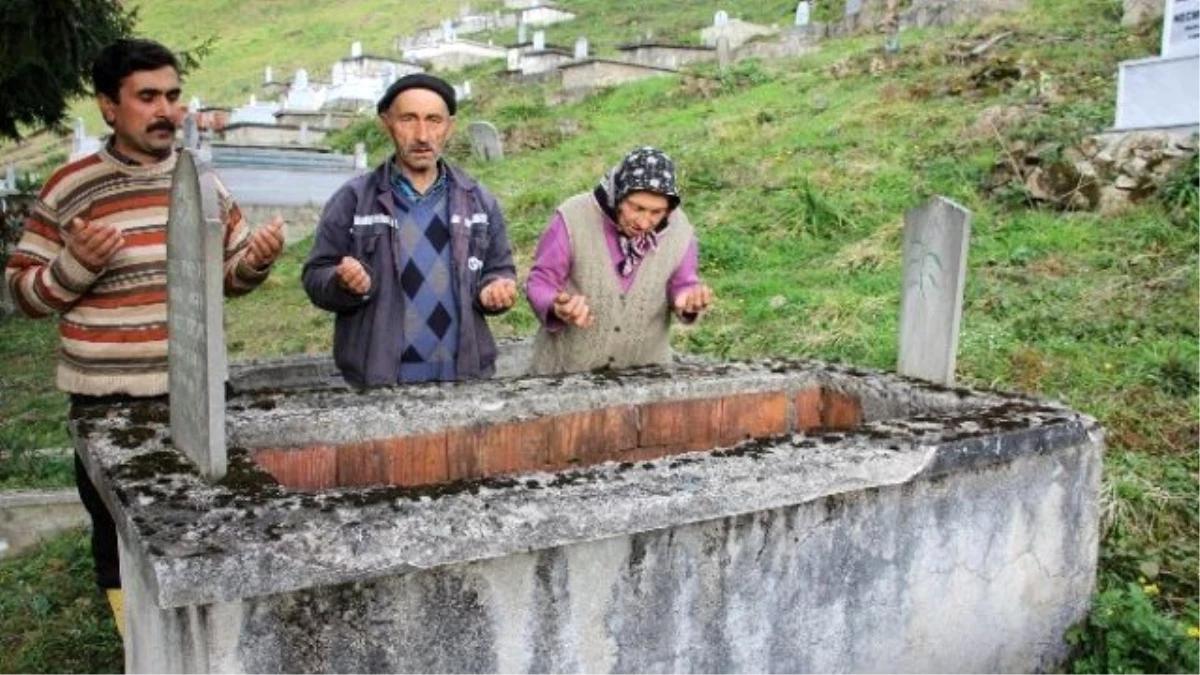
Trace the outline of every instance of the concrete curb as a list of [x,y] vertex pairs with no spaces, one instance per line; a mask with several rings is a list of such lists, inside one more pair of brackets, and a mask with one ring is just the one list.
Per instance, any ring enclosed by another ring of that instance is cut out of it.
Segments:
[[87,526],[90,521],[75,488],[10,491],[0,492],[0,560],[15,555],[46,539],[72,528]]

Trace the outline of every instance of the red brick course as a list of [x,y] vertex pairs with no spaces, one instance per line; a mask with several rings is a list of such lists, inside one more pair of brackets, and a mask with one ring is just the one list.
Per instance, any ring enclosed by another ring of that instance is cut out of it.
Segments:
[[836,390],[812,388],[790,395],[782,391],[730,395],[721,398],[661,401],[634,406],[622,405],[555,416],[449,429],[431,434],[395,437],[347,444],[296,449],[267,449],[256,452],[255,460],[284,486],[302,490],[379,485],[413,486],[542,470],[553,471],[611,461],[646,461],[697,450],[729,446],[744,440],[818,429],[848,430],[861,423],[861,401]]

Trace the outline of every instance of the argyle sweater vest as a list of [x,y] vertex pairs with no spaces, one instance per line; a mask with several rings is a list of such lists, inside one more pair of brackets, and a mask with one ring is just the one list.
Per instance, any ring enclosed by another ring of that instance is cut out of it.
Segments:
[[693,235],[693,228],[681,208],[670,215],[670,224],[659,239],[657,249],[647,254],[634,272],[635,278],[628,292],[623,292],[606,243],[602,213],[590,191],[568,199],[560,208],[570,239],[571,265],[567,292],[585,295],[595,323],[586,329],[569,326],[554,334],[542,329],[535,338],[531,367],[532,374],[577,372],[606,367],[615,368],[668,363],[672,357],[669,342],[672,311],[666,289],[671,276],[681,263]]

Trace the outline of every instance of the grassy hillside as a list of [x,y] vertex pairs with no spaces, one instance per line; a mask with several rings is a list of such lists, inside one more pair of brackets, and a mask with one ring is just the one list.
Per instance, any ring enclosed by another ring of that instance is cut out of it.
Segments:
[[[690,77],[670,77],[629,85],[565,107],[547,107],[540,86],[504,84],[494,76],[500,65],[471,69],[476,99],[461,108],[460,130],[472,119],[493,120],[509,138],[508,157],[499,164],[475,164],[460,136],[449,152],[495,191],[508,214],[522,272],[556,203],[589,186],[628,149],[649,142],[672,152],[678,164],[684,203],[701,236],[702,273],[718,292],[718,305],[698,326],[676,333],[677,347],[730,358],[782,354],[892,369],[896,360],[900,237],[904,211],[939,193],[974,211],[958,378],[967,385],[1038,393],[1096,416],[1108,430],[1100,589],[1095,612],[1071,637],[1081,649],[1071,668],[1084,672],[1196,671],[1198,536],[1198,258],[1196,159],[1167,192],[1116,216],[1030,209],[1017,190],[1000,202],[985,197],[980,184],[1004,148],[1019,140],[1070,145],[1112,123],[1117,61],[1157,53],[1157,29],[1123,30],[1118,0],[1033,1],[1029,12],[940,31],[906,32],[896,60],[883,59],[876,36],[828,42],[817,55],[777,63],[740,62],[725,75],[703,68]],[[380,20],[387,4],[229,2],[229,16],[198,2],[150,3],[141,8],[148,35],[184,25],[173,44],[203,39],[207,25],[223,32],[191,87],[227,87],[231,96],[258,82],[264,61],[315,67],[341,55],[356,38],[373,52],[410,17]],[[22,449],[62,443],[63,397],[49,392],[55,337],[50,323],[0,318],[0,360],[10,364],[0,405],[0,446]],[[307,241],[291,248],[264,290],[227,305],[229,350],[234,357],[327,351],[332,319],[309,305],[297,283]],[[34,661],[78,597],[29,585],[0,607],[0,633],[23,636],[0,650],[0,670],[74,667],[67,661]],[[562,2],[581,13],[602,48],[653,30],[682,39],[710,21],[716,4]],[[1002,103],[1036,110],[1029,122],[998,135],[976,130],[980,113]],[[70,472],[31,461],[0,465],[0,483],[63,482]],[[766,23],[787,21],[791,3],[721,3],[731,15]],[[345,148],[364,138],[378,161],[389,149],[369,119],[336,139]],[[502,335],[531,335],[535,321],[523,305],[494,324]],[[958,58],[966,49],[1003,32],[1012,32],[980,60]],[[50,565],[80,555],[78,547],[12,565]],[[569,45],[583,24],[548,30],[548,41]],[[43,624],[30,626],[21,607],[50,602]],[[440,3],[425,24],[457,11],[458,3]],[[0,564],[0,584],[9,589],[14,567]],[[672,21],[696,21],[686,32]],[[279,59],[256,56],[271,48]]]

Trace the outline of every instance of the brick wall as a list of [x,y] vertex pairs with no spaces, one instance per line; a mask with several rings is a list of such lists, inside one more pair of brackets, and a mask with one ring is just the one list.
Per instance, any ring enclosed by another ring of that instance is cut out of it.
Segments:
[[255,461],[286,487],[303,490],[380,485],[414,486],[540,471],[555,471],[613,461],[646,461],[687,452],[732,446],[742,440],[818,430],[846,430],[861,424],[861,403],[857,398],[833,389],[806,389],[792,395],[783,391],[739,394],[719,398],[661,401],[481,425],[450,428],[431,434],[376,439],[337,446],[260,449],[255,454]]

